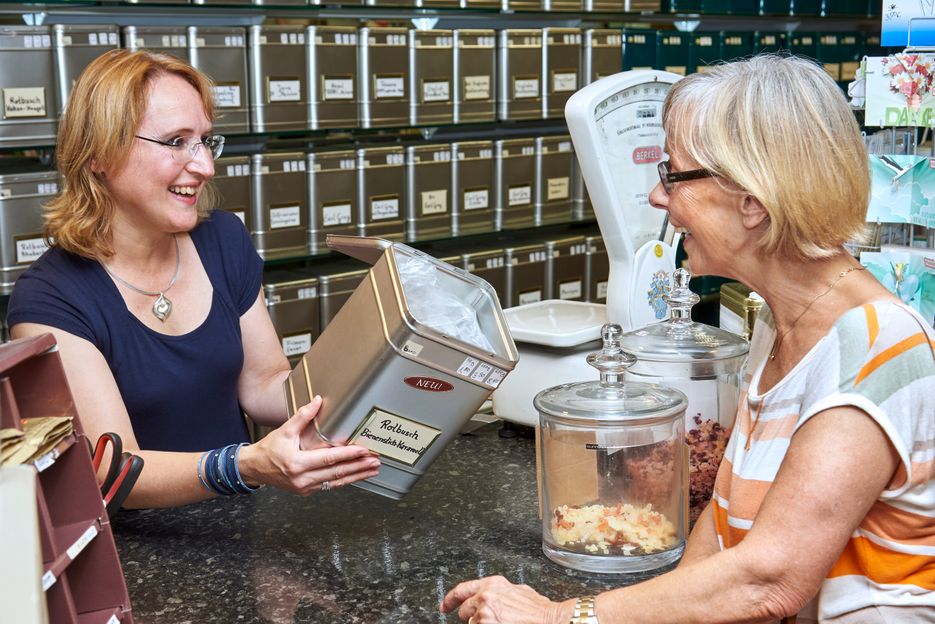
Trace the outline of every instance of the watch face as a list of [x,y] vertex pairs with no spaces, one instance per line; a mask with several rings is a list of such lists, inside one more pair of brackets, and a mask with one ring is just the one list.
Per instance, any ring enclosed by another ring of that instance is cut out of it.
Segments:
[[652,81],[631,86],[616,93],[597,104],[593,113],[599,139],[597,147],[600,158],[606,162],[612,178],[604,183],[610,185],[625,213],[624,218],[632,237],[633,248],[637,249],[646,242],[658,237],[665,216],[664,211],[651,209],[647,195],[658,181],[657,164],[663,157],[664,134],[662,127],[662,105],[670,85],[666,83]]

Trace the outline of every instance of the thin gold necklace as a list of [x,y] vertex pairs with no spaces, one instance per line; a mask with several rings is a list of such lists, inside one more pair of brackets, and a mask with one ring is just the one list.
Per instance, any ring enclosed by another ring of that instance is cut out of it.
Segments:
[[842,279],[851,272],[864,270],[866,267],[861,265],[857,265],[840,272],[830,285],[822,292],[813,299],[793,321],[785,332],[779,334],[773,345],[769,355],[770,362],[775,359],[783,340],[795,327],[798,322],[810,309],[816,302],[828,294],[837,284]]
[[165,296],[165,292],[172,288],[176,282],[180,274],[181,265],[180,260],[180,251],[177,237],[173,234],[173,239],[175,243],[176,259],[176,267],[174,275],[167,286],[160,291],[146,291],[131,284],[116,274],[101,260],[101,264],[107,273],[113,278],[125,286],[138,293],[148,296],[156,296],[157,298],[151,309],[154,316],[162,322],[166,321],[172,311],[173,305],[171,300]]

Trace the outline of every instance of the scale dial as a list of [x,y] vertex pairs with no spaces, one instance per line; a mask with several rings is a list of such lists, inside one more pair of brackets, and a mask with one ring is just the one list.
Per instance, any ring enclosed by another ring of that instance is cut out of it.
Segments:
[[646,242],[657,239],[665,219],[665,211],[653,209],[649,203],[648,194],[659,180],[656,165],[663,157],[664,134],[662,126],[662,105],[671,84],[653,81],[627,87],[598,103],[593,112],[599,141],[596,146],[612,173],[609,181],[623,211],[633,250],[638,249]]

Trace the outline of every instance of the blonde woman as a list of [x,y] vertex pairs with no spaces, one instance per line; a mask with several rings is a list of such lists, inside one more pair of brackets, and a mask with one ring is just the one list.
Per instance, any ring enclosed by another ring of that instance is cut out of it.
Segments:
[[756,324],[736,424],[715,484],[715,496],[693,529],[683,559],[675,570],[643,583],[584,598],[556,602],[499,577],[463,582],[446,595],[441,607],[474,624],[721,623],[791,621],[877,624],[935,622],[935,332],[912,310],[892,296],[841,247],[862,231],[871,186],[861,134],[842,93],[821,67],[803,59],[767,55],[715,67],[678,81],[668,94],[663,113],[668,160],[658,164],[660,179],[649,198],[683,233],[685,250],[696,274],[716,274],[740,280],[755,289],[768,303]]
[[[317,414],[320,397],[291,416],[286,413],[281,384],[290,371],[264,304],[261,289],[262,263],[238,217],[223,211],[211,212],[209,185],[225,139],[212,133],[213,104],[209,80],[186,63],[166,55],[114,49],[93,61],[78,79],[60,125],[56,162],[65,181],[63,192],[47,208],[45,234],[53,246],[18,279],[10,301],[8,321],[14,338],[51,332],[56,338],[83,427],[92,440],[104,432],[118,432],[127,448],[143,457],[146,466],[125,505],[133,507],[175,506],[223,494],[248,493],[263,483],[306,495],[376,475],[380,462],[361,446],[299,450],[299,435]],[[249,446],[243,411],[258,423],[278,428],[258,443]]]

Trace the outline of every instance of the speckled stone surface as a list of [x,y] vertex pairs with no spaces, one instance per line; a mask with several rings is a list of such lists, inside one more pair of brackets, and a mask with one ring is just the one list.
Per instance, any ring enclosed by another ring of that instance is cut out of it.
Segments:
[[497,425],[490,425],[455,439],[403,500],[395,501],[352,487],[304,498],[266,488],[250,496],[218,499],[177,509],[121,512],[112,522],[136,622],[181,624],[187,622],[356,623],[405,624],[457,622],[457,617],[440,615],[437,602],[457,582],[482,575],[501,574],[515,582],[527,583],[550,598],[561,599],[640,581],[646,576],[633,575],[610,578],[571,572],[546,559],[541,550],[541,527],[537,512],[534,442],[527,434],[508,439],[499,437]]

